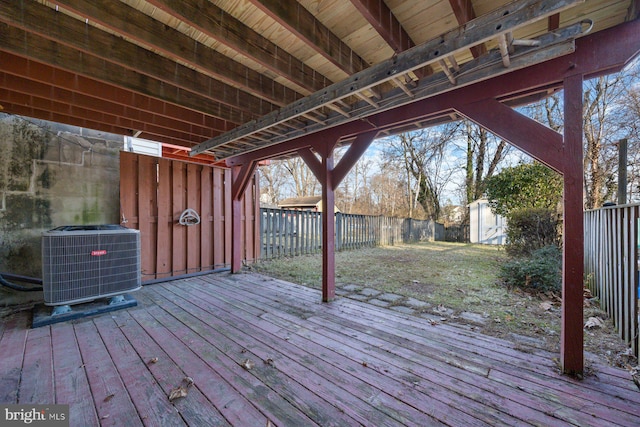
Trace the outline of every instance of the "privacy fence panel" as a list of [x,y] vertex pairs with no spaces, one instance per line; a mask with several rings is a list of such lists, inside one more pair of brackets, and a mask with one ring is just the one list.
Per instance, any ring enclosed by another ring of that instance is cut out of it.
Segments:
[[321,213],[310,211],[260,208],[260,234],[262,245],[261,257],[267,259],[285,256],[291,256],[315,253],[321,251]]
[[[167,277],[177,276],[229,266],[231,261],[231,175],[228,169],[141,155],[128,152],[120,152],[120,189],[121,219],[126,227],[141,230],[141,260],[143,281]],[[258,228],[258,190],[255,179],[247,188],[242,205],[242,243],[244,260],[251,261],[257,259],[260,254]],[[179,221],[181,214],[188,209],[194,209],[201,221],[195,225],[181,225]]]
[[638,225],[640,205],[627,205],[623,206],[610,207],[584,212],[585,224],[585,272],[587,285],[593,295],[600,299],[602,309],[610,315],[621,338],[630,344],[637,357],[639,352],[638,323]]
[[[436,234],[436,224],[432,221],[375,216],[335,213],[336,229],[336,250],[347,250],[384,245],[390,245],[421,241],[434,241]],[[260,216],[261,258],[268,259],[284,256],[293,256],[320,252],[322,248],[322,242],[321,213],[312,211],[262,208]]]

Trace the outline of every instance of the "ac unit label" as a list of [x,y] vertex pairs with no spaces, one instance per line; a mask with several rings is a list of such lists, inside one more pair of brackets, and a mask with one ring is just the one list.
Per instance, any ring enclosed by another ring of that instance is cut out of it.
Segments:
[[91,256],[102,256],[107,254],[107,250],[94,250],[91,252]]

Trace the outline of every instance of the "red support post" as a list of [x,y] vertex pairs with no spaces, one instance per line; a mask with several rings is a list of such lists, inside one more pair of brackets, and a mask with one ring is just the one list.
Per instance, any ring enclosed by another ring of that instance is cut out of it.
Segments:
[[584,234],[583,211],[583,146],[582,142],[583,130],[583,76],[579,74],[565,78],[564,83],[564,198],[563,221],[564,228],[563,239],[562,317],[561,340],[561,361],[563,373],[581,376],[584,368],[583,343],[583,295],[584,253],[583,238]]
[[331,302],[335,297],[335,217],[334,213],[335,197],[333,183],[333,146],[323,154],[322,164],[323,168],[322,173],[323,177],[322,184],[322,224],[323,258],[322,275],[323,273],[322,290],[322,302]]
[[231,167],[232,183],[231,188],[232,192],[231,203],[232,223],[231,244],[232,248],[231,257],[231,269],[232,273],[236,273],[240,271],[242,267],[243,258],[242,223],[242,198],[254,172],[258,162],[251,162],[247,164],[235,166]]
[[377,135],[379,131],[370,131],[356,137],[342,159],[335,168],[333,155],[337,140],[333,142],[326,142],[312,144],[313,148],[320,156],[320,161],[308,146],[297,151],[322,185],[322,226],[323,260],[322,272],[323,276],[322,289],[322,302],[331,302],[335,297],[335,217],[334,213],[335,199],[335,189],[353,166],[366,150]]
[[242,200],[232,198],[232,236],[231,273],[237,273],[241,270],[243,258],[242,253],[242,242],[241,238],[242,234]]

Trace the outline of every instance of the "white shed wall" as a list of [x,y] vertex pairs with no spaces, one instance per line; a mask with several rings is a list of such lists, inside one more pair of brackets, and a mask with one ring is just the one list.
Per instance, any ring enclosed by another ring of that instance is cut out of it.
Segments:
[[491,210],[487,199],[481,199],[469,204],[470,214],[470,243],[495,244],[501,245],[506,243],[506,221],[504,217],[494,214]]

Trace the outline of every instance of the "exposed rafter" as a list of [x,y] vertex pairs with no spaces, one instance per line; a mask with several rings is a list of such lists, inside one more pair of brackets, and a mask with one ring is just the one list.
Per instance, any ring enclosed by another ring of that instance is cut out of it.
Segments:
[[316,18],[296,0],[249,0],[259,9],[302,39],[311,47],[348,75],[353,74],[367,68],[369,64],[356,53],[344,42]]
[[184,63],[211,77],[276,105],[282,106],[294,101],[300,97],[295,91],[273,80],[266,78],[260,73],[239,63],[182,33],[125,4],[114,2],[97,2],[89,0],[57,0],[56,4],[133,40],[141,46],[151,50],[162,52],[165,56]]
[[[459,25],[464,25],[477,17],[471,1],[472,0],[449,0],[451,6],[455,15]],[[485,44],[476,44],[478,45],[471,46],[470,49],[474,57],[477,58],[481,56],[487,52]]]
[[[5,102],[3,113],[38,114],[38,118],[84,121],[83,126],[98,126],[100,130],[125,129],[130,125],[146,139],[169,140],[178,145],[191,146],[199,140],[210,140],[223,132],[264,116],[274,109],[285,107],[367,66],[370,60],[378,63],[409,46],[409,33],[422,43],[463,24],[468,29],[473,15],[486,15],[506,1],[392,0],[305,0],[278,2],[271,0],[214,1],[208,0],[121,0],[101,3],[89,0],[0,0],[0,64],[5,98],[20,102]],[[274,126],[272,131],[259,132],[215,151],[225,156],[314,130],[310,124],[320,127],[366,116],[366,107],[375,112],[394,107],[396,98],[406,102],[422,95],[424,80],[433,83],[432,74],[419,68],[407,74],[395,74],[391,80]],[[561,12],[561,23],[566,26],[588,17],[595,21],[594,31],[600,31],[638,16],[638,0],[598,0]],[[465,82],[470,57],[468,48],[444,59],[444,72],[438,78],[446,79],[450,89]],[[544,27],[536,23],[514,33],[515,38],[534,38]],[[512,44],[507,37],[508,62],[524,49],[512,50]],[[37,93],[25,93],[28,82],[39,83]],[[550,16],[551,28],[557,27],[560,16],[556,13]],[[34,106],[57,108],[53,115]],[[23,79],[14,87],[9,75]],[[59,114],[63,110],[86,118]],[[497,40],[484,45],[498,48]],[[33,95],[29,102],[23,95]]]
[[[416,45],[404,28],[383,0],[351,0],[351,2],[361,14],[366,19],[393,50],[397,53],[410,49]],[[419,77],[432,74],[433,70],[429,65],[422,70],[416,70],[415,73]],[[401,87],[405,85],[400,83]]]
[[416,45],[414,42],[383,0],[351,0],[351,2],[362,15],[366,19],[391,47],[397,54]]
[[[103,130],[105,126],[116,126],[130,130],[139,130],[147,134],[161,138],[168,137],[177,142],[189,138],[188,142],[195,144],[203,141],[202,134],[206,129],[191,129],[183,123],[167,118],[161,119],[150,114],[141,115],[140,113],[116,104],[107,102],[91,96],[76,94],[66,90],[57,88],[52,89],[47,85],[4,73],[0,73],[0,81],[4,87],[12,87],[12,90],[0,89],[1,102],[27,106],[44,111],[51,110],[75,119],[87,118],[101,125],[96,130]],[[118,132],[129,136],[131,132]],[[213,135],[220,132],[207,131]]]
[[172,129],[181,129],[185,125],[195,132],[202,133],[212,132],[214,134],[232,129],[233,125],[226,121],[199,112],[174,105],[140,94],[100,82],[40,63],[7,53],[0,50],[0,57],[3,65],[2,69],[5,73],[34,82],[46,84],[53,91],[60,89],[68,91],[72,94],[88,96],[96,99],[96,106],[105,101],[107,106],[113,103],[124,108],[128,117],[136,117],[140,114],[140,119],[155,123],[169,118],[178,122]]
[[153,5],[173,15],[178,16],[185,22],[212,38],[240,52],[273,72],[284,76],[299,87],[303,93],[307,93],[319,90],[332,83],[321,74],[317,72],[261,35],[209,1],[187,0],[147,0]]
[[[234,151],[236,142],[248,136],[260,133],[269,128],[332,103],[336,101],[363,91],[454,54],[471,46],[501,36],[533,21],[542,19],[574,4],[576,0],[556,1],[544,0],[540,1],[531,0],[508,5],[474,21],[468,30],[462,27],[442,35],[442,36],[399,54],[395,57],[345,79],[292,104],[267,115],[253,122],[242,125],[232,131],[201,144],[193,149],[194,154],[226,146]],[[419,85],[411,91],[414,96],[401,98],[396,96],[387,98],[387,102],[377,102],[389,108],[437,93],[428,86],[438,82],[438,76],[434,75],[429,78],[421,80]],[[465,69],[465,75],[460,75],[469,83],[504,71],[497,70],[489,73],[484,69],[480,69],[481,64],[485,69],[491,62],[490,54]],[[555,45],[562,40],[571,40],[582,31],[578,25],[565,30],[562,37],[555,35],[543,36],[539,41],[541,45],[534,49]],[[353,108],[350,117],[331,121],[326,125],[336,125],[342,122],[365,117],[376,112],[371,106],[363,102],[364,106],[356,113],[357,109]],[[518,61],[520,67],[530,65],[533,60],[543,60],[544,54],[536,52],[537,57],[526,60],[511,61],[515,65]],[[547,50],[548,55],[559,55],[564,49],[557,51]],[[313,130],[315,125],[311,124],[304,129],[305,134]],[[277,143],[281,141],[272,138],[270,143]],[[474,81],[468,77],[475,72]],[[448,90],[447,85],[440,90]],[[534,48],[525,48],[528,52]],[[456,83],[461,84],[459,78]],[[295,136],[295,132],[289,134]]]
[[[122,86],[129,84],[132,89],[135,81],[141,78],[133,72],[149,77],[146,88],[139,88],[140,91],[155,87],[158,93],[166,90],[162,85],[169,84],[175,87],[176,91],[185,90],[193,93],[193,98],[209,105],[220,112],[227,111],[225,118],[240,123],[253,116],[263,115],[274,109],[273,104],[245,93],[236,88],[218,82],[193,70],[97,28],[85,25],[76,19],[35,2],[11,3],[0,3],[0,18],[3,22],[15,26],[6,32],[8,47],[22,51],[24,55],[38,60],[46,54],[36,47],[53,43],[60,52],[72,57],[80,57],[82,62],[95,63],[96,59],[109,62],[103,68],[112,67],[116,65],[123,67],[129,75],[127,81],[117,82]],[[102,79],[110,78],[116,84],[117,75],[105,75]],[[88,66],[74,71],[87,73],[92,67]],[[49,25],[50,21],[56,22],[55,26]],[[30,43],[23,43],[26,38]],[[110,46],[109,51],[103,46]],[[64,65],[71,65],[70,61]]]

